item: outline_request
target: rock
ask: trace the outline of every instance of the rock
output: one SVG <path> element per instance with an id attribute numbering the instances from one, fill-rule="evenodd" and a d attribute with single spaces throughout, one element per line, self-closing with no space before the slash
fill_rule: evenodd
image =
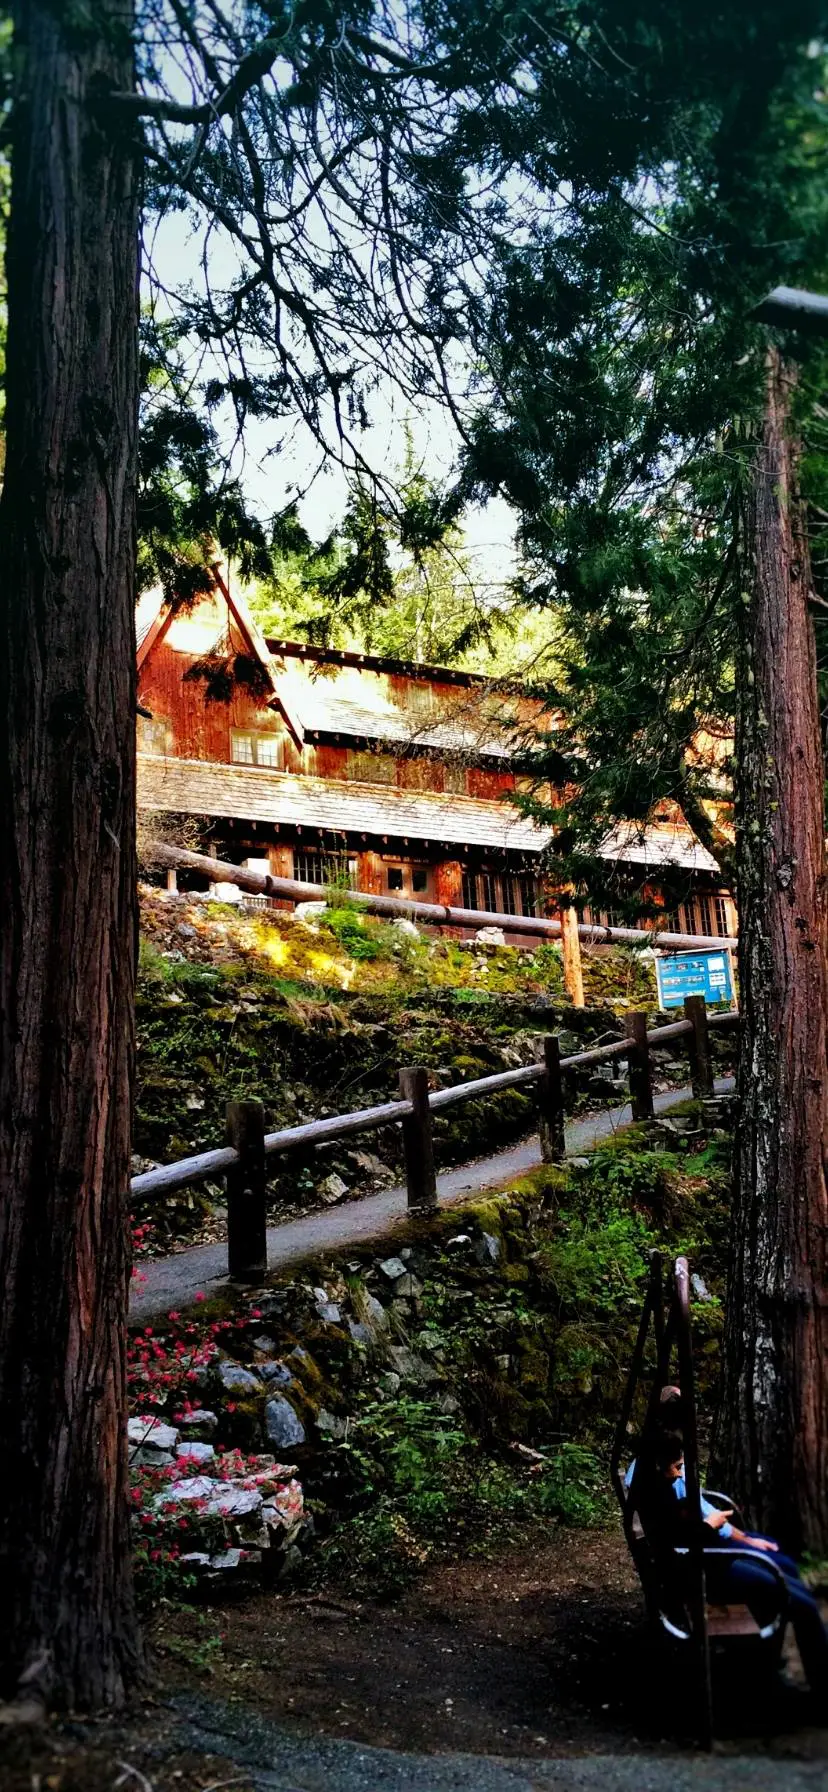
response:
<path id="1" fill-rule="evenodd" d="M 196 1409 L 183 1415 L 179 1422 L 181 1430 L 191 1434 L 205 1433 L 208 1438 L 217 1429 L 218 1420 L 217 1416 L 213 1411 L 206 1409 Z"/>
<path id="2" fill-rule="evenodd" d="M 176 1457 L 178 1461 L 189 1461 L 200 1466 L 215 1460 L 215 1450 L 210 1443 L 191 1440 L 178 1444 L 176 1451 Z"/>
<path id="3" fill-rule="evenodd" d="M 507 941 L 503 929 L 495 926 L 484 926 L 475 933 L 475 942 L 493 946 L 505 946 Z"/>
<path id="4" fill-rule="evenodd" d="M 196 1569 L 209 1568 L 211 1557 L 205 1552 L 194 1551 L 180 1556 L 179 1560 L 181 1567 Z"/>
<path id="5" fill-rule="evenodd" d="M 273 1356 L 278 1347 L 276 1340 L 267 1334 L 259 1334 L 251 1339 L 251 1344 L 254 1349 L 269 1357 Z"/>
<path id="6" fill-rule="evenodd" d="M 591 1161 L 589 1157 L 585 1156 L 577 1156 L 568 1160 L 570 1167 L 581 1171 L 588 1170 L 591 1165 Z"/>
<path id="7" fill-rule="evenodd" d="M 188 923 L 184 922 L 180 922 L 177 926 L 175 931 L 182 939 L 189 940 L 195 939 L 197 936 L 195 927 Z"/>
<path id="8" fill-rule="evenodd" d="M 128 1423 L 128 1440 L 130 1445 L 142 1448 L 150 1448 L 155 1451 L 172 1451 L 179 1440 L 179 1430 L 152 1416 L 131 1418 Z"/>
<path id="9" fill-rule="evenodd" d="M 159 1468 L 171 1466 L 175 1462 L 175 1457 L 171 1451 L 153 1449 L 149 1447 L 145 1448 L 139 1447 L 130 1447 L 129 1460 L 130 1468 L 146 1467 L 151 1468 Z"/>
<path id="10" fill-rule="evenodd" d="M 460 1234 L 454 1236 L 447 1241 L 446 1249 L 456 1249 L 468 1246 L 472 1243 L 470 1235 L 466 1234 Z"/>
<path id="11" fill-rule="evenodd" d="M 395 1281 L 406 1275 L 406 1266 L 400 1257 L 392 1257 L 380 1262 L 379 1267 L 382 1274 L 390 1281 Z"/>
<path id="12" fill-rule="evenodd" d="M 328 1437 L 333 1441 L 341 1441 L 347 1434 L 347 1421 L 339 1418 L 325 1409 L 320 1409 L 316 1419 L 316 1427 L 322 1435 Z"/>
<path id="13" fill-rule="evenodd" d="M 382 1390 L 387 1396 L 395 1396 L 399 1391 L 402 1384 L 402 1378 L 398 1373 L 391 1371 L 386 1371 L 379 1379 L 379 1383 Z"/>
<path id="14" fill-rule="evenodd" d="M 280 1580 L 286 1579 L 300 1570 L 303 1565 L 303 1558 L 301 1550 L 295 1545 L 290 1545 L 285 1552 L 279 1575 Z"/>
<path id="15" fill-rule="evenodd" d="M 326 1204 L 334 1204 L 341 1200 L 349 1192 L 347 1183 L 336 1173 L 332 1171 L 318 1186 L 317 1192 Z"/>
<path id="16" fill-rule="evenodd" d="M 161 1491 L 155 1498 L 153 1503 L 157 1509 L 176 1504 L 191 1504 L 196 1502 L 207 1501 L 212 1497 L 217 1486 L 222 1485 L 210 1477 L 203 1475 L 182 1480 Z"/>
<path id="17" fill-rule="evenodd" d="M 193 1092 L 187 1096 L 184 1104 L 186 1109 L 193 1112 L 204 1110 L 205 1105 L 204 1101 L 197 1093 Z"/>
<path id="18" fill-rule="evenodd" d="M 348 1161 L 358 1173 L 380 1180 L 388 1179 L 392 1173 L 388 1166 L 374 1154 L 360 1150 L 348 1152 Z M 357 1265 L 357 1270 L 361 1266 Z"/>
<path id="19" fill-rule="evenodd" d="M 220 1572 L 235 1571 L 242 1566 L 247 1556 L 247 1552 L 240 1548 L 235 1547 L 227 1550 L 218 1555 L 210 1558 L 210 1565 L 212 1569 Z"/>
<path id="20" fill-rule="evenodd" d="M 349 1318 L 347 1322 L 348 1329 L 353 1342 L 359 1345 L 368 1346 L 372 1341 L 372 1332 L 366 1324 Z"/>
<path id="21" fill-rule="evenodd" d="M 414 1275 L 407 1273 L 397 1279 L 394 1288 L 394 1298 L 415 1299 L 421 1294 L 421 1284 Z"/>
<path id="22" fill-rule="evenodd" d="M 315 921 L 327 912 L 328 904 L 323 900 L 309 900 L 298 903 L 293 911 L 293 919 L 303 921 Z"/>
<path id="23" fill-rule="evenodd" d="M 262 1518 L 265 1523 L 275 1528 L 290 1530 L 304 1518 L 304 1504 L 301 1484 L 293 1478 L 276 1491 L 275 1495 L 267 1499 L 262 1510 Z"/>
<path id="24" fill-rule="evenodd" d="M 239 1364 L 225 1361 L 220 1363 L 217 1370 L 219 1378 L 225 1390 L 232 1393 L 249 1394 L 255 1394 L 261 1392 L 262 1385 L 259 1377 Z"/>
<path id="25" fill-rule="evenodd" d="M 283 1317 L 287 1306 L 287 1293 L 281 1290 L 256 1298 L 254 1304 L 257 1310 L 256 1318 L 267 1320 Z"/>
<path id="26" fill-rule="evenodd" d="M 420 1332 L 417 1338 L 417 1344 L 420 1349 L 436 1355 L 444 1349 L 444 1340 L 440 1332 L 426 1328 Z"/>
<path id="27" fill-rule="evenodd" d="M 403 1381 L 423 1385 L 439 1379 L 438 1374 L 434 1367 L 405 1346 L 394 1346 L 389 1349 L 389 1357 L 394 1369 Z"/>
<path id="28" fill-rule="evenodd" d="M 419 941 L 420 937 L 419 929 L 413 921 L 404 917 L 398 917 L 393 920 L 391 925 L 393 933 L 400 938 Z"/>
<path id="29" fill-rule="evenodd" d="M 333 1302 L 325 1301 L 317 1305 L 317 1313 L 319 1317 L 324 1323 L 337 1325 L 341 1323 L 341 1314 L 339 1305 Z"/>
<path id="30" fill-rule="evenodd" d="M 291 1448 L 305 1443 L 306 1437 L 304 1426 L 289 1401 L 280 1395 L 268 1400 L 265 1410 L 265 1428 L 268 1439 L 279 1448 Z"/>
<path id="31" fill-rule="evenodd" d="M 438 1404 L 439 1410 L 448 1416 L 453 1416 L 459 1413 L 461 1410 L 460 1404 L 455 1397 L 449 1394 L 444 1394 L 439 1397 Z"/>
<path id="32" fill-rule="evenodd" d="M 710 1293 L 702 1277 L 696 1273 L 692 1273 L 690 1278 L 692 1290 L 696 1297 L 703 1302 L 709 1302 L 713 1298 Z"/>
<path id="33" fill-rule="evenodd" d="M 263 1504 L 263 1497 L 259 1489 L 245 1489 L 230 1483 L 212 1483 L 215 1492 L 208 1501 L 206 1512 L 208 1516 L 219 1516 L 236 1520 L 260 1514 Z"/>
<path id="34" fill-rule="evenodd" d="M 362 1304 L 365 1323 L 374 1334 L 387 1332 L 390 1324 L 388 1312 L 379 1300 L 370 1293 L 366 1293 Z"/>
<path id="35" fill-rule="evenodd" d="M 475 1258 L 481 1266 L 495 1265 L 499 1261 L 501 1249 L 500 1242 L 497 1237 L 484 1231 L 475 1248 Z"/>
<path id="36" fill-rule="evenodd" d="M 284 1362 L 276 1359 L 259 1363 L 258 1368 L 265 1381 L 271 1386 L 282 1386 L 286 1387 L 292 1385 L 294 1378 Z"/>

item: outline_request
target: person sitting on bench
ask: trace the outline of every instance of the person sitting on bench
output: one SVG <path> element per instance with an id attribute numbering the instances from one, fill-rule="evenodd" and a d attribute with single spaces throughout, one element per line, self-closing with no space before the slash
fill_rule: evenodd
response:
<path id="1" fill-rule="evenodd" d="M 681 1425 L 681 1392 L 678 1387 L 668 1385 L 661 1389 L 655 1423 L 658 1431 L 678 1432 Z M 714 1528 L 718 1530 L 722 1541 L 743 1541 L 744 1535 L 729 1523 L 730 1514 L 715 1506 L 702 1495 L 701 1500 L 702 1517 Z M 686 1482 L 683 1473 L 672 1482 L 672 1489 L 676 1499 L 686 1498 Z M 632 1485 L 636 1467 L 636 1458 L 632 1459 L 624 1477 L 624 1485 L 628 1492 Z"/>
<path id="2" fill-rule="evenodd" d="M 796 1562 L 781 1552 L 775 1541 L 733 1530 L 731 1543 L 722 1542 L 721 1513 L 714 1513 L 713 1518 L 704 1516 L 705 1577 L 708 1600 L 714 1604 L 739 1604 L 747 1606 L 760 1628 L 773 1621 L 779 1606 L 778 1581 L 764 1566 L 761 1555 L 772 1552 L 774 1563 L 785 1579 L 792 1626 L 805 1673 L 812 1689 L 823 1700 L 828 1697 L 828 1635 L 816 1600 L 803 1583 Z M 673 1487 L 684 1474 L 683 1440 L 679 1432 L 657 1432 L 646 1449 L 640 1451 L 633 1482 L 635 1501 L 646 1531 L 674 1547 L 686 1547 L 690 1515 L 686 1500 L 676 1501 Z M 739 1555 L 728 1553 L 736 1545 Z"/>

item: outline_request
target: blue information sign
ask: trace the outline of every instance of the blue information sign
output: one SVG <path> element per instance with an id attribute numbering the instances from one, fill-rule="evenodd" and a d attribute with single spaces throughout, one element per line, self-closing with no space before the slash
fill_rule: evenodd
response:
<path id="1" fill-rule="evenodd" d="M 733 998 L 732 966 L 729 949 L 670 955 L 656 955 L 655 960 L 660 1006 L 663 1010 L 681 1006 L 688 995 L 703 995 L 708 1006 L 723 1003 L 732 1004 Z"/>

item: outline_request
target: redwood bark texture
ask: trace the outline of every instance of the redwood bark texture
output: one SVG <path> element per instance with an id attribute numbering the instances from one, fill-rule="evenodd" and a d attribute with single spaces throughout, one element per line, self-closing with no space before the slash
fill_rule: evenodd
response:
<path id="1" fill-rule="evenodd" d="M 743 602 L 736 751 L 737 789 L 740 1007 L 743 1019 L 739 1077 L 734 1199 L 724 1345 L 724 1382 L 716 1454 L 733 1492 L 745 1500 L 753 1522 L 799 1551 L 806 1546 L 824 1556 L 828 1544 L 828 1200 L 825 1195 L 828 1136 L 828 989 L 822 760 L 813 633 L 808 607 L 809 560 L 797 491 L 797 448 L 790 415 L 795 372 L 773 349 L 768 355 L 765 415 L 745 521 L 754 574 Z"/>
<path id="2" fill-rule="evenodd" d="M 54 0 L 17 0 L 15 19 L 20 95 L 13 120 L 13 181 L 8 256 L 7 465 L 0 514 L 0 1454 L 3 1510 L 0 1528 L 0 1689 L 7 1697 L 23 1690 L 57 1704 L 86 1707 L 119 1701 L 141 1662 L 129 1561 L 125 1413 L 125 1332 L 129 1271 L 127 1211 L 135 949 L 134 762 L 135 690 L 134 593 L 137 398 L 137 201 L 134 147 L 99 111 L 100 90 L 133 85 L 130 0 L 101 0 L 83 8 Z"/>

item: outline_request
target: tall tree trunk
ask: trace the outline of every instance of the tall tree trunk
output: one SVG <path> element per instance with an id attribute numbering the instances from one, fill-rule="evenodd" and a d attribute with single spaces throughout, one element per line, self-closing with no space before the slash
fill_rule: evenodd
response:
<path id="1" fill-rule="evenodd" d="M 754 574 L 743 607 L 736 752 L 741 1011 L 743 1018 L 739 1079 L 734 1201 L 724 1344 L 724 1383 L 716 1451 L 734 1491 L 745 1499 L 753 1521 L 796 1548 L 828 1549 L 828 1200 L 825 1187 L 828 1140 L 828 987 L 822 761 L 813 634 L 808 608 L 810 572 L 797 489 L 797 449 L 790 416 L 794 370 L 773 349 L 768 356 L 766 410 L 745 521 Z"/>
<path id="2" fill-rule="evenodd" d="M 137 201 L 134 144 L 103 126 L 95 104 L 102 88 L 133 86 L 130 0 L 70 6 L 59 0 L 17 0 L 15 21 L 20 90 L 13 122 L 12 200 L 8 252 L 7 468 L 0 513 L 0 1462 L 4 1463 L 0 1563 L 0 1678 L 6 1695 L 21 1689 L 51 1702 L 87 1706 L 119 1700 L 141 1661 L 129 1559 L 125 1423 L 125 1331 L 129 1270 L 127 1210 L 136 931 L 134 829 L 134 509 L 137 414 Z"/>

